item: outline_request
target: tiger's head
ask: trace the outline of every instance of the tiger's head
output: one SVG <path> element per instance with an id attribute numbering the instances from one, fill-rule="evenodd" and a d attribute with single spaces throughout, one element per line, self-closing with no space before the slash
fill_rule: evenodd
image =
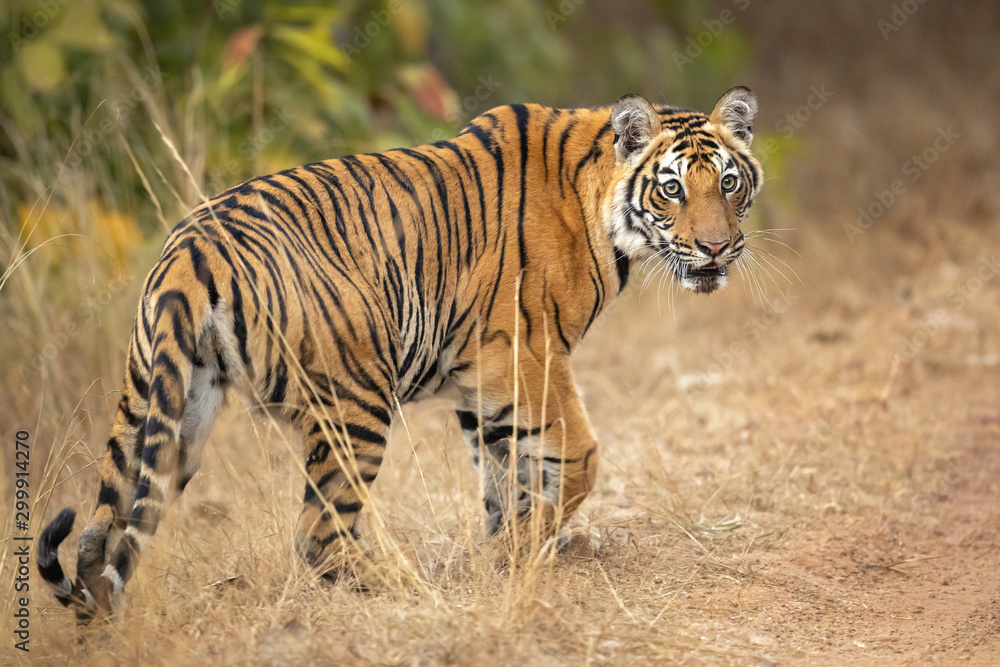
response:
<path id="1" fill-rule="evenodd" d="M 729 265 L 741 255 L 745 242 L 740 226 L 762 183 L 761 167 L 749 151 L 752 135 L 752 124 L 758 108 L 756 97 L 747 87 L 736 87 L 724 94 L 710 115 L 668 107 L 656 108 L 640 95 L 628 95 L 618 100 L 611 112 L 617 171 L 610 207 L 611 231 L 616 247 L 633 259 L 659 258 L 684 288 L 700 293 L 710 293 L 726 284 Z"/>

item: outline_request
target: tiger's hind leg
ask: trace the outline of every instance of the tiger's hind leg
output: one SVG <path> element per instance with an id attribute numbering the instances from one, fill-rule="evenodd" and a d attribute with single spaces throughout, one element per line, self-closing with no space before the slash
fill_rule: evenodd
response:
<path id="1" fill-rule="evenodd" d="M 357 521 L 370 485 L 375 479 L 383 459 L 391 416 L 388 405 L 380 401 L 373 402 L 339 398 L 335 405 L 315 405 L 298 416 L 293 422 L 301 434 L 306 457 L 305 466 L 308 477 L 304 490 L 303 505 L 295 533 L 295 549 L 301 558 L 328 578 L 337 579 L 345 575 L 353 575 L 357 584 L 364 588 L 367 560 L 357 543 Z"/>
<path id="2" fill-rule="evenodd" d="M 213 358 L 206 359 L 203 365 L 195 367 L 192 372 L 191 384 L 187 394 L 185 410 L 180 429 L 176 484 L 176 490 L 178 494 L 182 493 L 200 466 L 203 449 L 225 399 L 225 393 L 229 385 L 229 379 L 225 373 L 225 366 L 220 356 Z"/>

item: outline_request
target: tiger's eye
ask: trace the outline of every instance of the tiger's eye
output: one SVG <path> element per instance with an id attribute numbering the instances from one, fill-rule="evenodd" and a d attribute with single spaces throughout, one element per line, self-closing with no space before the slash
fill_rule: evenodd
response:
<path id="1" fill-rule="evenodd" d="M 735 189 L 737 184 L 737 180 L 735 176 L 729 174 L 724 177 L 721 182 L 721 186 L 723 191 L 728 193 Z"/>
<path id="2" fill-rule="evenodd" d="M 672 179 L 662 185 L 662 190 L 665 196 L 673 198 L 678 196 L 681 191 L 680 183 L 676 180 Z"/>

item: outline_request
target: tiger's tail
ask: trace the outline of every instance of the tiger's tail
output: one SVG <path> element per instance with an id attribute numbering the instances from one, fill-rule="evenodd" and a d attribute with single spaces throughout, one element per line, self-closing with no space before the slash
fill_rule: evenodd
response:
<path id="1" fill-rule="evenodd" d="M 218 367 L 205 361 L 215 360 L 213 314 L 215 290 L 182 289 L 192 283 L 191 268 L 160 264 L 149 277 L 156 277 L 158 268 L 166 274 L 156 278 L 163 291 L 143 297 L 130 345 L 124 387 L 103 463 L 96 510 L 80 536 L 75 581 L 71 582 L 58 561 L 58 546 L 71 532 L 76 512 L 65 508 L 42 532 L 37 560 L 39 572 L 63 605 L 74 606 L 79 621 L 86 622 L 103 613 L 120 610 L 124 587 L 134 571 L 142 550 L 154 533 L 170 496 L 181 491 L 199 465 L 201 448 L 222 401 L 222 389 L 218 384 Z M 189 394 L 198 405 L 186 412 Z"/>
<path id="2" fill-rule="evenodd" d="M 72 581 L 65 574 L 58 559 L 58 548 L 72 530 L 76 514 L 75 510 L 65 507 L 43 531 L 40 537 L 37 561 L 39 571 L 42 577 L 51 587 L 57 600 L 64 606 L 74 605 L 84 611 L 94 607 L 93 598 L 87 589 Z"/>
<path id="3" fill-rule="evenodd" d="M 142 311 L 136 321 L 129 347 L 124 386 L 101 468 L 101 479 L 95 511 L 80 537 L 75 581 L 70 579 L 59 562 L 58 547 L 72 531 L 76 513 L 72 508 L 63 509 L 41 534 L 37 559 L 39 573 L 49 585 L 60 603 L 74 608 L 80 621 L 93 619 L 100 610 L 108 608 L 107 592 L 100 582 L 101 570 L 105 567 L 107 547 L 115 545 L 126 525 L 126 509 L 133 501 L 145 443 L 151 370 L 148 319 Z"/>

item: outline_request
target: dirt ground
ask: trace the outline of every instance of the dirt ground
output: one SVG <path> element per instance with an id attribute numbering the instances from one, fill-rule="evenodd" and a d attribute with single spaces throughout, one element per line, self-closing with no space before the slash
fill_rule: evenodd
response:
<path id="1" fill-rule="evenodd" d="M 611 361 L 612 375 L 634 373 L 612 380 L 594 371 L 586 373 L 595 421 L 609 449 L 631 446 L 655 422 L 663 425 L 662 441 L 670 447 L 667 482 L 625 491 L 622 517 L 638 544 L 666 533 L 690 542 L 707 557 L 699 566 L 716 574 L 691 583 L 664 616 L 680 613 L 691 640 L 708 641 L 737 662 L 764 662 L 948 664 L 960 660 L 995 665 L 1000 657 L 1000 592 L 997 507 L 1000 430 L 998 340 L 990 332 L 1000 293 L 1000 272 L 971 253 L 965 261 L 926 262 L 918 275 L 886 281 L 882 267 L 858 257 L 859 267 L 801 270 L 804 286 L 785 286 L 783 301 L 748 313 L 735 288 L 725 304 L 684 303 L 675 330 L 668 319 L 658 346 L 645 329 L 616 328 L 611 337 L 628 353 Z M 660 386 L 637 411 L 633 400 L 616 401 L 613 383 L 649 382 L 652 376 Z M 658 487 L 676 495 L 666 522 L 648 510 L 634 511 Z M 604 503 L 591 511 L 606 525 L 613 522 Z M 728 366 L 725 352 L 735 345 L 746 354 Z M 651 368 L 640 360 L 659 350 L 660 365 Z M 971 293 L 959 307 L 955 293 Z M 734 312 L 744 325 L 731 327 Z"/>
<path id="2" fill-rule="evenodd" d="M 600 533 L 601 549 L 512 568 L 482 546 L 476 484 L 448 402 L 438 399 L 404 409 L 405 425 L 396 425 L 365 530 L 371 545 L 388 545 L 402 575 L 394 586 L 365 595 L 316 582 L 290 565 L 291 531 L 300 484 L 289 463 L 284 433 L 234 410 L 214 432 L 202 471 L 171 510 L 129 591 L 129 621 L 76 644 L 71 615 L 39 592 L 33 663 L 201 664 L 208 658 L 227 664 L 952 664 L 996 664 L 1000 657 L 1000 536 L 997 499 L 1000 467 L 1000 346 L 994 335 L 1000 279 L 968 232 L 959 230 L 948 245 L 968 249 L 948 257 L 912 257 L 888 280 L 875 242 L 849 260 L 823 253 L 824 243 L 808 243 L 782 255 L 791 284 L 772 285 L 765 303 L 738 280 L 724 294 L 707 298 L 633 288 L 601 322 L 577 354 L 578 380 L 603 448 L 599 485 L 581 509 L 579 525 Z M 90 508 L 94 469 L 89 467 L 60 485 L 59 500 Z"/>

